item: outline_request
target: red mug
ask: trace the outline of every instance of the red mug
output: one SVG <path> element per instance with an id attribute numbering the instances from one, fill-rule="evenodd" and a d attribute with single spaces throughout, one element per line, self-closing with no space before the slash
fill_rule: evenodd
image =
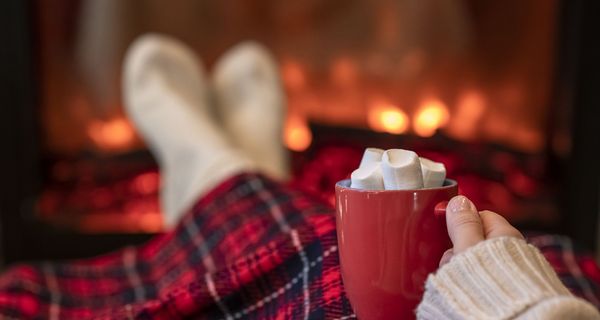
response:
<path id="1" fill-rule="evenodd" d="M 436 210 L 436 206 L 458 194 L 457 182 L 446 178 L 443 187 L 412 190 L 362 190 L 350 188 L 350 180 L 342 180 L 336 184 L 336 221 L 342 277 L 346 293 L 359 320 L 380 319 L 408 319 L 415 317 L 414 311 L 422 296 L 427 275 L 438 268 L 440 258 L 451 245 L 447 232 L 443 211 Z"/>

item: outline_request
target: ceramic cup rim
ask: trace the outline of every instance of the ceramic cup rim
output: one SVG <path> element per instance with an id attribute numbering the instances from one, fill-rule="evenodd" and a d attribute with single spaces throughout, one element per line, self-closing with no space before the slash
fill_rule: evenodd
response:
<path id="1" fill-rule="evenodd" d="M 336 189 L 340 189 L 351 190 L 352 192 L 367 193 L 400 193 L 411 192 L 428 191 L 441 190 L 452 189 L 458 185 L 457 181 L 453 179 L 445 179 L 443 186 L 439 187 L 429 188 L 411 189 L 393 190 L 369 190 L 353 188 L 350 187 L 351 179 L 344 179 L 339 181 L 335 185 Z"/>

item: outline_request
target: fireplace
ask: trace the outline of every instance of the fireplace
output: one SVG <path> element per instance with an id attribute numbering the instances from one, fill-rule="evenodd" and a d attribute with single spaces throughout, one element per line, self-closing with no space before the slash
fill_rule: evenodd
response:
<path id="1" fill-rule="evenodd" d="M 289 100 L 284 141 L 293 154 L 296 172 L 302 178 L 303 165 L 329 145 L 402 147 L 419 150 L 448 163 L 462 157 L 459 180 L 465 193 L 481 193 L 482 202 L 503 212 L 520 225 L 567 233 L 590 247 L 595 247 L 600 176 L 593 164 L 599 150 L 590 133 L 596 119 L 592 105 L 599 100 L 591 85 L 600 79 L 593 43 L 593 22 L 583 1 L 391 1 L 387 0 L 280 3 L 272 1 L 175 1 L 167 11 L 157 1 L 133 2 L 92 0 L 22 2 L 14 0 L 3 5 L 10 37 L 3 61 L 20 77 L 7 80 L 6 109 L 2 117 L 6 150 L 11 150 L 3 169 L 10 171 L 2 185 L 2 245 L 5 261 L 90 255 L 127 243 L 144 241 L 163 228 L 157 197 L 160 183 L 155 162 L 125 116 L 121 107 L 120 76 L 121 61 L 127 45 L 138 35 L 152 31 L 174 35 L 193 47 L 209 67 L 231 45 L 246 39 L 256 39 L 274 51 Z"/>

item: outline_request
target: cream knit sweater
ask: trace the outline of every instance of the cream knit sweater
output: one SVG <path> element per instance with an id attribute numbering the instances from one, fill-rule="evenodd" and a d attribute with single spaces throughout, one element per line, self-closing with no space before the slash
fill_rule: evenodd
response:
<path id="1" fill-rule="evenodd" d="M 595 307 L 581 299 L 574 297 L 560 281 L 556 274 L 537 248 L 520 239 L 509 237 L 503 237 L 485 241 L 454 257 L 434 274 L 430 275 L 426 283 L 426 290 L 422 301 L 417 310 L 417 319 L 581 319 L 600 319 L 600 314 Z"/>

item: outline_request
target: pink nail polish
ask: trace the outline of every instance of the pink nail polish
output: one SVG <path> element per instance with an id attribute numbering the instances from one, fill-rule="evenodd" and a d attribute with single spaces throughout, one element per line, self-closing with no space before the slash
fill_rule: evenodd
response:
<path id="1" fill-rule="evenodd" d="M 446 211 L 450 212 L 451 213 L 455 213 L 463 211 L 476 211 L 476 209 L 474 205 L 467 197 L 461 195 L 451 199 L 447 206 Z"/>

